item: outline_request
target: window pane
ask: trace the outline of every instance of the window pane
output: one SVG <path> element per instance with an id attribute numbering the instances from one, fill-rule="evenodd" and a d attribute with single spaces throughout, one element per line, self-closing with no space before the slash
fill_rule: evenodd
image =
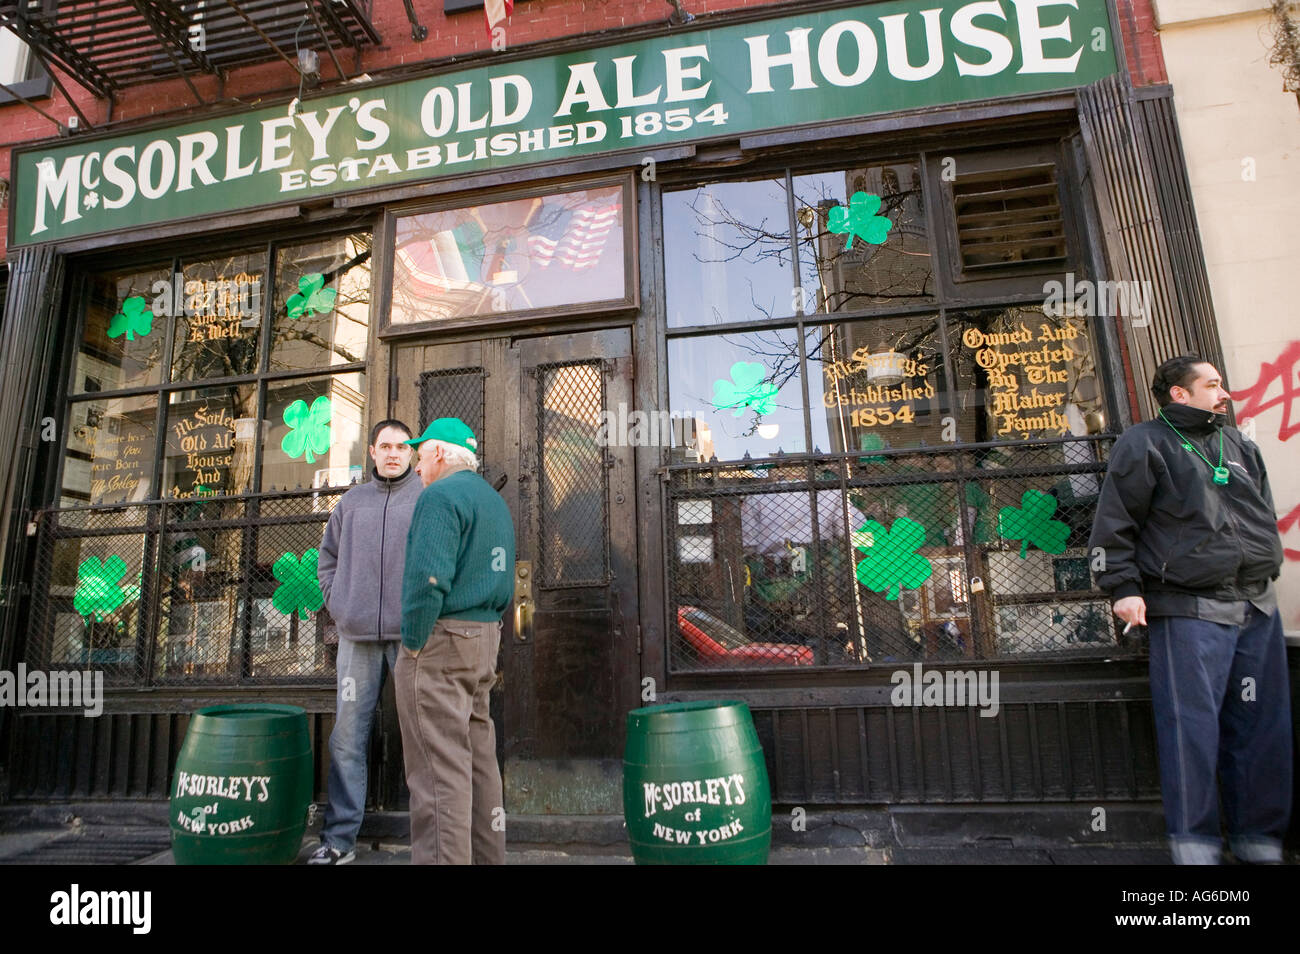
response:
<path id="1" fill-rule="evenodd" d="M 937 318 L 928 316 L 886 319 L 808 327 L 806 347 L 814 445 L 824 450 L 836 452 L 938 444 L 944 440 L 940 400 L 943 389 L 942 351 Z"/>
<path id="2" fill-rule="evenodd" d="M 240 559 L 244 530 L 187 529 L 186 523 L 206 517 L 204 504 L 197 500 L 168 509 L 170 532 L 166 535 L 160 576 L 161 600 L 155 666 L 158 677 L 188 679 L 221 679 L 237 677 L 240 671 L 238 612 L 238 590 L 241 579 Z M 242 504 L 226 505 L 224 517 L 239 517 L 242 513 Z"/>
<path id="3" fill-rule="evenodd" d="M 812 666 L 815 646 L 819 643 L 812 569 L 814 548 L 808 491 L 718 497 L 677 508 L 674 551 L 669 558 L 675 618 L 669 646 L 673 669 Z"/>
<path id="4" fill-rule="evenodd" d="M 344 485 L 363 478 L 368 458 L 366 444 L 364 374 L 349 374 L 268 384 L 261 486 L 262 491 L 284 490 Z"/>
<path id="5" fill-rule="evenodd" d="M 609 519 L 607 502 L 603 444 L 599 436 L 603 395 L 603 382 L 600 361 L 541 366 L 537 371 L 536 409 L 538 429 L 536 480 L 539 494 L 537 578 L 542 585 L 602 585 L 609 577 L 608 535 Z"/>
<path id="6" fill-rule="evenodd" d="M 669 340 L 668 345 L 671 416 L 684 422 L 673 426 L 673 446 L 703 459 L 737 460 L 747 453 L 753 457 L 769 457 L 779 449 L 788 454 L 806 451 L 797 331 L 790 329 L 713 337 Z"/>
<path id="7" fill-rule="evenodd" d="M 404 324 L 605 301 L 619 301 L 626 297 L 623 190 L 619 185 L 403 217 L 397 220 L 391 323 Z"/>
<path id="8" fill-rule="evenodd" d="M 264 251 L 253 251 L 185 264 L 181 278 L 182 299 L 177 318 L 173 365 L 173 380 L 228 377 L 256 373 L 259 369 L 260 355 L 259 348 L 263 290 L 265 286 L 266 255 Z"/>
<path id="9" fill-rule="evenodd" d="M 48 594 L 48 618 L 51 622 L 48 664 L 63 664 L 132 672 L 136 659 L 136 643 L 142 618 L 141 595 L 144 537 L 138 534 L 117 534 L 102 536 L 62 539 L 55 542 Z"/>
<path id="10" fill-rule="evenodd" d="M 949 337 L 957 389 L 957 430 L 961 441 L 1038 440 L 1099 433 L 1105 429 L 1105 411 L 1086 319 L 1068 316 L 1050 317 L 1038 306 L 1007 307 L 949 315 Z"/>
<path id="11" fill-rule="evenodd" d="M 879 482 L 848 493 L 847 521 L 837 513 L 824 532 L 824 555 L 829 563 L 823 575 L 830 588 L 830 603 L 836 629 L 848 640 L 841 647 L 858 663 L 973 656 L 975 652 L 961 532 L 957 482 L 944 480 L 913 482 L 928 472 L 955 470 L 955 461 L 949 456 L 892 457 L 882 462 L 866 459 L 849 462 L 852 478 Z"/>
<path id="12" fill-rule="evenodd" d="M 244 493 L 250 489 L 253 471 L 257 389 L 255 383 L 172 392 L 167 414 L 163 484 L 164 496 L 182 498 Z"/>
<path id="13" fill-rule="evenodd" d="M 991 449 L 980 455 L 977 466 L 991 476 L 967 484 L 965 504 L 968 510 L 988 596 L 996 603 L 993 617 L 987 624 L 992 649 L 1000 655 L 1090 648 L 1115 642 L 1115 630 L 1108 602 L 1094 591 L 1089 568 L 1093 557 L 1087 546 L 1103 477 L 1098 444 L 1090 441 L 1066 441 L 1029 447 Z M 997 477 L 998 472 L 1016 467 L 1042 468 L 1046 473 L 1030 477 Z M 1093 466 L 1098 473 L 1051 474 L 1051 468 Z"/>
<path id="14" fill-rule="evenodd" d="M 931 252 L 925 215 L 919 162 L 904 161 L 794 177 L 797 217 L 800 228 L 800 271 L 809 311 L 831 312 L 852 311 L 876 305 L 930 298 L 935 294 Z"/>
<path id="15" fill-rule="evenodd" d="M 322 494 L 286 499 L 284 509 L 306 514 L 319 513 L 321 522 L 265 527 L 258 531 L 256 559 L 253 570 L 250 645 L 252 673 L 253 677 L 277 677 L 327 675 L 330 666 L 324 640 L 327 615 L 321 612 L 323 600 L 316 572 L 325 519 L 336 496 Z M 386 589 L 382 600 L 400 604 L 401 581 L 396 581 L 392 597 Z M 392 585 L 392 581 L 383 581 L 384 586 Z"/>
<path id="16" fill-rule="evenodd" d="M 303 370 L 365 361 L 370 304 L 371 236 L 367 232 L 303 245 L 282 247 L 276 252 L 276 296 L 274 304 L 274 332 L 271 345 L 270 370 Z"/>
<path id="17" fill-rule="evenodd" d="M 670 328 L 758 320 L 795 315 L 789 227 L 788 195 L 783 178 L 751 181 L 716 183 L 663 195 L 664 260 L 668 321 Z"/>
<path id="18" fill-rule="evenodd" d="M 171 267 L 167 264 L 139 271 L 101 273 L 88 277 L 89 299 L 82 343 L 77 355 L 72 389 L 74 393 L 124 389 L 158 384 L 161 379 L 167 328 L 166 320 L 154 316 L 153 305 L 159 297 L 153 288 L 156 282 L 167 285 Z M 164 305 L 167 299 L 164 293 L 160 299 Z"/>
<path id="19" fill-rule="evenodd" d="M 119 504 L 150 498 L 156 454 L 157 396 L 151 394 L 142 396 L 78 401 L 71 404 L 69 438 L 64 466 L 62 506 Z"/>

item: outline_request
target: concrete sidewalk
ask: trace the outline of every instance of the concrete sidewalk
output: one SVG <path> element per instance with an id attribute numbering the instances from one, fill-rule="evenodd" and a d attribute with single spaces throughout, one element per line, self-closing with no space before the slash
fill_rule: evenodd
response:
<path id="1" fill-rule="evenodd" d="M 1064 837 L 1038 813 L 1030 811 L 1020 818 L 979 805 L 936 813 L 896 806 L 889 810 L 809 814 L 804 830 L 794 831 L 779 821 L 775 829 L 770 864 L 959 865 L 1016 864 L 1047 865 L 1167 865 L 1171 860 L 1162 838 L 1151 838 L 1149 815 L 1115 813 L 1113 835 L 1094 843 Z M 152 802 L 0 805 L 0 865 L 173 864 L 165 803 Z M 522 865 L 616 865 L 633 863 L 622 819 L 616 816 L 572 817 L 523 816 L 509 820 L 507 863 Z M 371 813 L 357 847 L 356 865 L 409 865 L 409 822 L 405 813 Z M 319 842 L 319 818 L 305 835 L 297 863 L 303 863 Z M 1015 834 L 989 834 L 1000 827 Z"/>
<path id="2" fill-rule="evenodd" d="M 959 865 L 1168 865 L 1169 852 L 1161 846 L 1018 848 L 1010 844 L 914 847 L 809 847 L 773 846 L 768 864 L 791 865 L 905 865 L 928 864 Z M 78 826 L 72 829 L 44 829 L 22 833 L 0 834 L 0 865 L 116 864 L 171 865 L 176 863 L 166 843 L 167 834 L 155 828 L 126 827 L 107 830 Z M 615 850 L 520 844 L 507 847 L 507 865 L 632 865 L 633 859 L 627 847 Z M 383 840 L 358 843 L 354 865 L 409 865 L 410 847 L 408 842 Z M 303 864 L 319 842 L 312 834 L 305 836 L 297 864 Z"/>

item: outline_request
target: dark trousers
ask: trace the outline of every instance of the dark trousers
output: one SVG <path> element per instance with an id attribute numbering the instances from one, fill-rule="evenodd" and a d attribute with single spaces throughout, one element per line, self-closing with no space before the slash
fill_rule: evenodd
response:
<path id="1" fill-rule="evenodd" d="M 1216 767 L 1220 778 L 1230 848 L 1239 861 L 1280 861 L 1290 813 L 1292 785 L 1292 752 L 1289 685 L 1281 620 L 1277 610 L 1268 616 L 1252 606 L 1242 625 L 1226 625 L 1189 617 L 1161 617 L 1150 620 L 1150 677 L 1166 823 L 1174 861 L 1179 864 L 1218 864 L 1221 844 Z"/>

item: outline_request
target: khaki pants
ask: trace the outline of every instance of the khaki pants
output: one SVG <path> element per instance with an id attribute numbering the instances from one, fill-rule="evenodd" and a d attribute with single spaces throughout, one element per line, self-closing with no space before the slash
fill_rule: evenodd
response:
<path id="1" fill-rule="evenodd" d="M 415 653 L 401 646 L 395 673 L 395 685 L 410 800 L 412 864 L 504 864 L 505 842 L 502 783 L 496 758 L 495 731 L 489 715 L 489 691 L 493 683 L 501 631 L 501 623 L 440 619 L 422 650 Z"/>

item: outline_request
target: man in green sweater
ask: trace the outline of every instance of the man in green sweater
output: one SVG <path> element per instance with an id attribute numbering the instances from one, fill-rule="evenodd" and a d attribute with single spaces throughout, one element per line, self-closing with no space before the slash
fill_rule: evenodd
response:
<path id="1" fill-rule="evenodd" d="M 515 536 L 511 514 L 501 496 L 477 473 L 477 442 L 471 429 L 457 418 L 439 418 L 408 443 L 418 448 L 417 472 L 425 486 L 416 503 L 409 530 L 402 590 L 402 646 L 394 675 L 410 800 L 412 863 L 419 864 L 502 864 L 505 857 L 503 793 L 489 704 L 501 634 L 501 618 L 514 597 Z"/>

